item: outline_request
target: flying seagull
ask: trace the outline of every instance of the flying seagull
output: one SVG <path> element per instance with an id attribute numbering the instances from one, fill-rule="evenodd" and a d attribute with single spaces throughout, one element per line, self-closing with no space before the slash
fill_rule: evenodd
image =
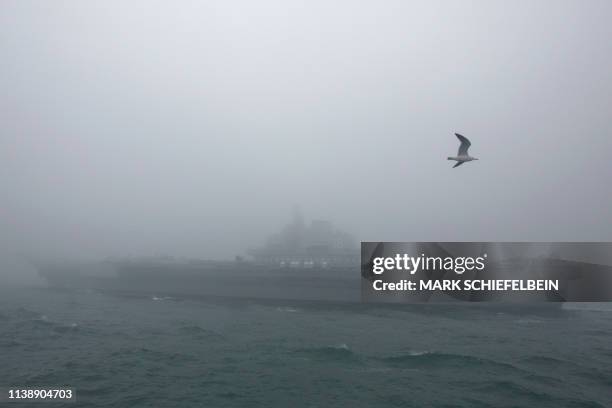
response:
<path id="1" fill-rule="evenodd" d="M 457 167 L 466 162 L 467 162 L 479 159 L 472 157 L 468 154 L 468 150 L 472 143 L 465 137 L 460 134 L 456 133 L 455 134 L 461 143 L 459 147 L 457 157 L 448 157 L 448 160 L 453 160 L 458 162 L 453 166 L 453 168 Z"/>

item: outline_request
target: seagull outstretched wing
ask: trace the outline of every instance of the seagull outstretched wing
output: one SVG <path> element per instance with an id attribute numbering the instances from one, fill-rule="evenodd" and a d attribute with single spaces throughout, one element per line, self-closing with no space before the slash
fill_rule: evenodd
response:
<path id="1" fill-rule="evenodd" d="M 456 137 L 460 140 L 461 143 L 458 152 L 458 156 L 467 156 L 468 154 L 468 150 L 471 145 L 471 142 L 465 137 L 457 133 L 455 133 Z"/>
<path id="2" fill-rule="evenodd" d="M 463 164 L 464 162 L 462 161 L 460 161 L 456 163 L 453 167 L 454 168 L 459 166 Z"/>

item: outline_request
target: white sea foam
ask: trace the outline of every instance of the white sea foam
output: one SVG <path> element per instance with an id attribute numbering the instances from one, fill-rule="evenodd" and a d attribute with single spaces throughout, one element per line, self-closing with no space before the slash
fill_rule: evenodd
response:
<path id="1" fill-rule="evenodd" d="M 160 297 L 156 296 L 153 296 L 152 299 L 154 301 L 160 301 L 169 300 L 173 300 L 173 298 L 168 296 L 164 296 Z"/>
<path id="2" fill-rule="evenodd" d="M 422 351 L 418 351 L 414 350 L 416 351 L 410 351 L 409 354 L 411 356 L 420 356 L 430 354 L 431 352 L 426 350 Z"/>

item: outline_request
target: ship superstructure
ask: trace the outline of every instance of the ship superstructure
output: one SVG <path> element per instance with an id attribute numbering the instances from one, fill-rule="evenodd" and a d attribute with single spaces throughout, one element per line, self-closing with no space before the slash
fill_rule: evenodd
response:
<path id="1" fill-rule="evenodd" d="M 359 267 L 360 257 L 358 244 L 349 234 L 334 227 L 331 222 L 323 220 L 313 220 L 310 225 L 306 224 L 300 213 L 296 211 L 292 222 L 284 227 L 280 232 L 272 235 L 262 247 L 249 251 L 256 264 L 267 265 L 274 267 L 307 268 L 318 267 L 322 268 L 335 267 Z"/>

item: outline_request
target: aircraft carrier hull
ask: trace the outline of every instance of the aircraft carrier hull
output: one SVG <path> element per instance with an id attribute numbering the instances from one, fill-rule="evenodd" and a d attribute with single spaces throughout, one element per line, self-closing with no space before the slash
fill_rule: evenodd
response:
<path id="1" fill-rule="evenodd" d="M 229 262 L 209 265 L 173 265 L 129 264 L 109 266 L 105 273 L 91 273 L 88 265 L 72 266 L 48 266 L 39 268 L 39 273 L 51 287 L 67 289 L 80 289 L 132 293 L 140 293 L 157 297 L 214 296 L 218 297 L 339 302 L 360 302 L 360 275 L 359 266 L 338 268 L 274 268 L 248 264 L 238 265 Z"/>

